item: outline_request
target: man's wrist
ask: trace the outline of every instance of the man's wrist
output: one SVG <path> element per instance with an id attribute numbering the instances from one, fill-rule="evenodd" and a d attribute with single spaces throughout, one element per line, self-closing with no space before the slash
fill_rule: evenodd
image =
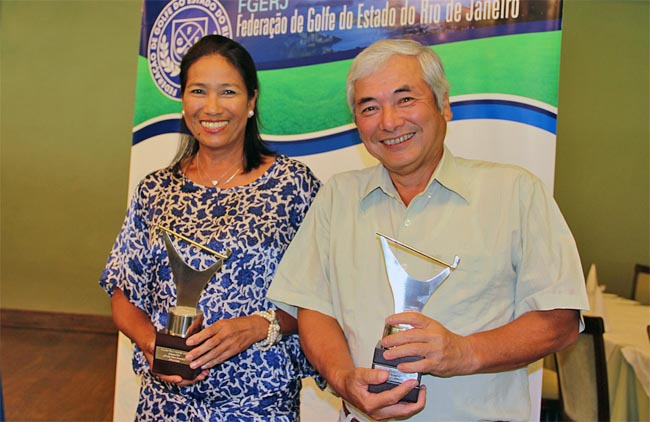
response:
<path id="1" fill-rule="evenodd" d="M 478 373 L 482 367 L 482 359 L 481 352 L 488 350 L 483 350 L 477 343 L 477 339 L 475 335 L 470 335 L 462 338 L 462 346 L 461 351 L 462 360 L 465 364 L 465 368 L 460 369 L 460 375 L 466 375 Z"/>
<path id="2" fill-rule="evenodd" d="M 350 369 L 344 368 L 339 368 L 331 371 L 329 375 L 325 377 L 330 388 L 336 392 L 340 396 L 344 399 L 348 399 L 347 383 L 347 379 L 351 371 Z"/>

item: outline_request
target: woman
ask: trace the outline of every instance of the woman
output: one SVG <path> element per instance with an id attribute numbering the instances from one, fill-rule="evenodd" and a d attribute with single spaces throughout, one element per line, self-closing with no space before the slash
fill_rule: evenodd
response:
<path id="1" fill-rule="evenodd" d="M 265 420 L 290 421 L 298 419 L 301 377 L 314 375 L 299 346 L 295 318 L 275 308 L 265 297 L 276 267 L 321 184 L 305 165 L 281 155 L 274 155 L 261 141 L 256 118 L 259 89 L 255 66 L 251 57 L 241 45 L 225 37 L 210 34 L 197 42 L 182 59 L 180 72 L 183 120 L 189 131 L 170 167 L 148 174 L 138 186 L 100 282 L 102 286 L 112 297 L 113 318 L 118 328 L 135 343 L 134 369 L 142 378 L 137 420 Z M 178 376 L 151 373 L 156 331 L 164 330 L 167 310 L 176 304 L 175 287 L 159 225 L 198 244 L 220 252 L 230 249 L 232 253 L 203 290 L 198 306 L 204 313 L 202 330 L 187 339 L 187 344 L 194 347 L 186 356 L 192 368 L 201 368 L 200 374 L 191 381 Z M 177 237 L 173 245 L 185 262 L 196 270 L 202 270 L 216 262 L 216 257 Z"/>

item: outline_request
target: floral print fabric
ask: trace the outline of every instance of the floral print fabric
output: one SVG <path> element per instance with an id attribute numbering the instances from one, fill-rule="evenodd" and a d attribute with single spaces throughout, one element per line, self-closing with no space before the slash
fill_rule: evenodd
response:
<path id="1" fill-rule="evenodd" d="M 218 252 L 230 249 L 231 255 L 208 283 L 199 299 L 198 307 L 204 312 L 204 327 L 223 319 L 249 315 L 256 311 L 267 310 L 274 306 L 265 296 L 280 259 L 297 230 L 321 183 L 304 164 L 280 155 L 265 173 L 251 184 L 225 189 L 202 186 L 169 169 L 162 169 L 148 175 L 138 185 L 100 281 L 101 287 L 111 295 L 115 287 L 120 288 L 131 302 L 148 314 L 157 330 L 165 329 L 167 310 L 176 304 L 176 290 L 161 232 L 156 226 L 162 226 Z M 284 338 L 266 353 L 252 347 L 211 369 L 207 379 L 191 386 L 181 387 L 164 382 L 150 374 L 149 366 L 142 352 L 136 348 L 133 361 L 134 371 L 143 376 L 137 420 L 179 420 L 249 421 L 265 420 L 290 421 L 298 419 L 300 378 L 315 375 L 300 348 L 297 334 Z M 174 247 L 187 264 L 197 270 L 203 270 L 216 262 L 217 257 L 173 236 Z"/>

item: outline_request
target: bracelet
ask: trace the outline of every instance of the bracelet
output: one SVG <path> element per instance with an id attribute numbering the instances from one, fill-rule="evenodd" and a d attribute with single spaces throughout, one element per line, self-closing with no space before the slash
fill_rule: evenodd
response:
<path id="1" fill-rule="evenodd" d="M 257 311 L 252 314 L 262 317 L 269 322 L 269 324 L 266 338 L 254 344 L 258 350 L 263 351 L 268 351 L 272 346 L 276 344 L 281 340 L 282 336 L 279 323 L 277 319 L 276 314 L 274 309 L 270 309 L 269 311 Z"/>

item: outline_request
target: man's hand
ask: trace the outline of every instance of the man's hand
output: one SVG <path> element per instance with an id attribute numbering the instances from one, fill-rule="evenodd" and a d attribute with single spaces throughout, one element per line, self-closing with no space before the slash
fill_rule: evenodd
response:
<path id="1" fill-rule="evenodd" d="M 543 311 L 531 311 L 500 327 L 464 336 L 453 333 L 436 321 L 416 312 L 406 312 L 392 315 L 385 320 L 389 325 L 408 324 L 414 328 L 385 337 L 382 341 L 383 346 L 390 349 L 383 353 L 386 359 L 392 359 L 408 356 L 423 356 L 423 361 L 403 363 L 397 367 L 403 372 L 421 372 L 443 377 L 481 373 L 491 373 L 511 370 L 523 367 L 549 354 L 566 348 L 576 340 L 578 334 L 579 312 L 571 309 L 554 309 Z"/>
<path id="2" fill-rule="evenodd" d="M 423 409 L 426 403 L 426 394 L 424 385 L 420 389 L 417 403 L 399 402 L 402 398 L 418 385 L 416 380 L 409 380 L 392 389 L 379 393 L 370 393 L 367 386 L 386 382 L 389 375 L 387 371 L 367 368 L 356 368 L 354 369 L 340 372 L 337 376 L 339 380 L 338 385 L 342 387 L 341 395 L 350 403 L 374 419 L 379 420 L 394 418 L 404 418 L 414 415 Z"/>
<path id="3" fill-rule="evenodd" d="M 345 337 L 338 322 L 332 317 L 313 310 L 299 309 L 298 316 L 299 332 L 302 346 L 309 360 L 337 393 L 348 402 L 373 418 L 377 420 L 392 418 L 407 418 L 419 412 L 424 408 L 426 400 L 425 388 L 421 387 L 417 403 L 400 402 L 401 399 L 417 385 L 417 380 L 409 380 L 394 388 L 380 393 L 370 393 L 367 386 L 386 382 L 390 374 L 386 371 L 377 369 L 361 368 L 356 368 L 349 351 Z"/>
<path id="4" fill-rule="evenodd" d="M 413 328 L 385 337 L 382 341 L 382 346 L 388 349 L 384 354 L 385 359 L 394 359 L 409 356 L 423 356 L 421 361 L 401 363 L 397 368 L 403 372 L 410 373 L 420 372 L 442 377 L 446 377 L 473 373 L 476 367 L 470 341 L 466 338 L 453 333 L 436 321 L 416 312 L 405 312 L 399 314 L 391 315 L 386 321 L 389 325 L 406 324 L 411 325 Z"/>

